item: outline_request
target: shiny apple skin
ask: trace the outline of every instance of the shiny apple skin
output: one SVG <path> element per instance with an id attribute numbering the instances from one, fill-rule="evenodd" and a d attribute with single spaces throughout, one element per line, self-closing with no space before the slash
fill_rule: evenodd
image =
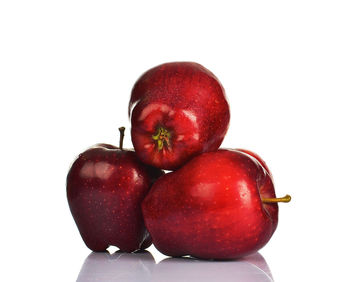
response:
<path id="1" fill-rule="evenodd" d="M 194 257 L 206 259 L 234 259 L 254 253 L 264 246 L 269 240 L 277 227 L 278 217 L 278 204 L 263 204 L 261 198 L 275 198 L 274 186 L 270 174 L 256 158 L 239 150 L 217 150 L 219 151 L 201 154 L 176 171 L 165 175 L 157 180 L 141 205 L 146 226 L 152 237 L 153 243 L 159 251 L 166 255 L 173 256 L 179 256 L 190 255 Z"/>
<path id="2" fill-rule="evenodd" d="M 67 177 L 67 198 L 71 212 L 81 235 L 88 248 L 94 251 L 105 251 L 110 245 L 117 246 L 120 250 L 128 252 L 146 248 L 151 245 L 151 239 L 145 227 L 141 210 L 141 204 L 152 184 L 163 172 L 158 169 L 142 164 L 132 150 L 121 150 L 111 145 L 105 144 L 97 144 L 79 155 L 71 167 Z"/>
<path id="3" fill-rule="evenodd" d="M 228 102 L 226 98 L 224 89 L 218 79 L 208 70 L 199 64 L 191 62 L 175 62 L 163 64 L 147 71 L 138 79 L 133 88 L 129 105 L 129 114 L 131 118 L 132 128 L 131 132 L 133 145 L 137 154 L 144 163 L 163 169 L 172 170 L 176 169 L 198 154 L 217 150 L 222 142 L 229 126 L 230 115 Z M 170 139 L 163 148 L 159 149 L 157 142 L 151 137 L 157 135 L 158 128 L 165 128 L 170 134 Z"/>
<path id="4" fill-rule="evenodd" d="M 272 173 L 271 175 L 270 171 L 265 162 L 259 155 L 254 152 L 253 152 L 249 150 L 239 148 L 234 150 L 239 151 L 247 154 L 251 156 L 257 160 L 264 168 L 269 174 L 272 179 Z"/>

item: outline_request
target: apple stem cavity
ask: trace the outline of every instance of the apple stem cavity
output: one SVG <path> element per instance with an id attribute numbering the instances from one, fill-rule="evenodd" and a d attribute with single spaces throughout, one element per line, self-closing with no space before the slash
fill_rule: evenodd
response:
<path id="1" fill-rule="evenodd" d="M 287 203 L 291 201 L 291 196 L 287 194 L 286 196 L 279 198 L 262 198 L 262 202 L 266 204 L 271 203 L 277 203 L 282 202 Z"/>
<path id="2" fill-rule="evenodd" d="M 155 135 L 152 135 L 152 139 L 157 143 L 157 146 L 159 151 L 163 149 L 164 145 L 165 145 L 168 147 L 170 144 L 170 132 L 162 127 L 159 127 Z"/>
<path id="3" fill-rule="evenodd" d="M 125 127 L 120 127 L 119 130 L 120 134 L 119 145 L 119 149 L 122 150 L 123 150 L 123 143 L 124 137 Z"/>

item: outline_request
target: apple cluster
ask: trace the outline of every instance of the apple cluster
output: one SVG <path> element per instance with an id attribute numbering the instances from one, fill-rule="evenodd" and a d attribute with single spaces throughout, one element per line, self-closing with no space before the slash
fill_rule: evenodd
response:
<path id="1" fill-rule="evenodd" d="M 234 259 L 256 252 L 268 242 L 276 229 L 278 221 L 278 202 L 290 202 L 290 195 L 276 199 L 272 175 L 265 163 L 258 155 L 250 151 L 241 149 L 219 149 L 229 126 L 230 114 L 229 106 L 224 89 L 218 79 L 207 69 L 197 63 L 189 62 L 175 62 L 160 65 L 145 72 L 137 81 L 132 90 L 129 106 L 129 115 L 131 119 L 131 136 L 134 150 L 123 149 L 124 128 L 120 128 L 120 142 L 119 147 L 107 144 L 98 144 L 81 153 L 70 168 L 67 178 L 67 196 L 70 209 L 80 233 L 87 247 L 96 252 L 104 251 L 110 246 L 117 246 L 121 251 L 130 252 L 147 248 L 153 243 L 158 250 L 166 255 L 178 257 L 188 255 L 204 259 Z M 165 174 L 163 170 L 172 171 Z"/>

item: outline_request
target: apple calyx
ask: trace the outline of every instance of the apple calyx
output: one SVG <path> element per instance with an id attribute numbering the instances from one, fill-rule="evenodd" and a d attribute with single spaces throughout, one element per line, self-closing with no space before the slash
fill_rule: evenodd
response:
<path id="1" fill-rule="evenodd" d="M 170 144 L 170 139 L 171 135 L 169 131 L 162 127 L 159 127 L 155 135 L 152 135 L 152 139 L 157 143 L 157 146 L 159 151 L 163 149 L 163 148 L 165 144 L 168 148 Z"/>
<path id="2" fill-rule="evenodd" d="M 262 198 L 262 202 L 265 204 L 272 203 L 277 203 L 282 202 L 287 203 L 291 201 L 291 196 L 287 194 L 286 196 L 279 198 Z"/>
<path id="3" fill-rule="evenodd" d="M 125 127 L 120 127 L 119 130 L 120 134 L 119 145 L 119 149 L 122 150 L 123 150 L 123 143 L 124 137 Z"/>

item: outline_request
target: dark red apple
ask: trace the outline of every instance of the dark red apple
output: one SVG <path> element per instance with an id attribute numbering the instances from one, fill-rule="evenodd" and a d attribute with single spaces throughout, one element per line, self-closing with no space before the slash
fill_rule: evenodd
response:
<path id="1" fill-rule="evenodd" d="M 121 128 L 121 139 L 119 148 L 106 144 L 97 144 L 79 155 L 73 164 L 67 176 L 67 196 L 70 209 L 82 237 L 87 247 L 94 251 L 104 251 L 111 245 L 116 246 L 123 251 L 130 252 L 147 247 L 152 243 L 144 224 L 141 209 L 141 204 L 152 184 L 163 172 L 158 169 L 143 164 L 137 157 L 134 151 L 122 149 L 122 142 L 125 128 Z"/>
<path id="2" fill-rule="evenodd" d="M 150 233 L 154 244 L 159 251 L 167 255 L 174 256 L 190 255 L 194 257 L 208 259 L 233 259 L 248 255 L 257 251 L 267 243 L 276 229 L 278 220 L 278 207 L 277 202 L 286 202 L 290 200 L 290 195 L 283 198 L 276 198 L 272 178 L 266 166 L 256 154 L 245 150 L 217 150 L 219 151 L 201 154 L 193 159 L 176 171 L 165 175 L 158 179 L 141 205 L 146 226 Z"/>
<path id="3" fill-rule="evenodd" d="M 137 154 L 143 162 L 162 169 L 173 170 L 179 167 L 198 154 L 205 152 L 217 150 L 222 142 L 227 131 L 230 117 L 229 107 L 223 87 L 215 76 L 208 70 L 199 64 L 191 62 L 175 62 L 161 65 L 149 70 L 138 79 L 133 88 L 129 105 L 129 115 L 131 115 L 132 129 L 132 141 Z"/>

